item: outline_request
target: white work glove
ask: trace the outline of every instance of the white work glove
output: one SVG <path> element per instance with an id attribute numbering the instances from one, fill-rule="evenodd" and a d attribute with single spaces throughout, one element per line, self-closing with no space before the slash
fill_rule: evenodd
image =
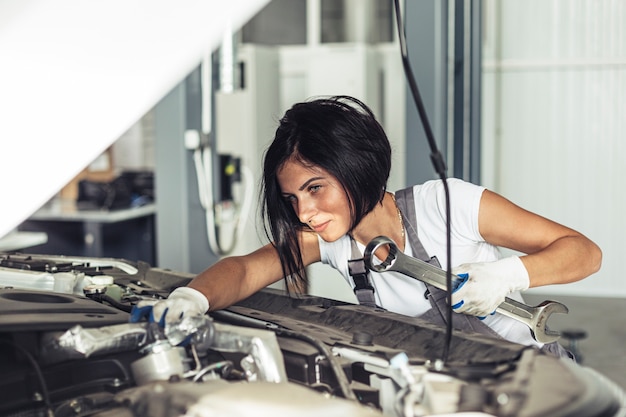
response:
<path id="1" fill-rule="evenodd" d="M 180 321 L 184 316 L 203 315 L 209 310 L 209 303 L 205 295 L 198 291 L 189 287 L 179 287 L 170 293 L 167 299 L 159 301 L 153 305 L 152 312 L 154 322 L 160 322 L 165 313 L 165 324 L 168 324 Z"/>
<path id="2" fill-rule="evenodd" d="M 529 277 L 526 269 L 518 256 L 512 256 L 492 262 L 462 264 L 452 269 L 452 273 L 463 278 L 462 282 L 452 293 L 452 307 L 455 312 L 482 317 L 493 314 L 498 306 L 504 301 L 506 296 L 515 291 L 527 290 L 529 286 Z"/>

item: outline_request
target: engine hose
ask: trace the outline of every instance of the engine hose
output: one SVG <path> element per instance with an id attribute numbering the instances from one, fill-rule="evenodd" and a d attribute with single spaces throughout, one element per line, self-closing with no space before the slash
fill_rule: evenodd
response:
<path id="1" fill-rule="evenodd" d="M 132 309 L 133 306 L 118 302 L 117 300 L 111 297 L 106 295 L 102 295 L 101 298 L 102 301 L 106 301 L 108 303 L 112 306 L 122 311 L 130 313 Z"/>
<path id="2" fill-rule="evenodd" d="M 327 359 L 334 373 L 344 398 L 351 400 L 358 401 L 356 394 L 354 392 L 350 386 L 350 382 L 338 361 L 327 346 L 322 342 L 315 338 L 289 330 L 283 328 L 273 329 L 273 330 L 277 336 L 287 337 L 304 341 L 316 347 L 321 354 Z"/>

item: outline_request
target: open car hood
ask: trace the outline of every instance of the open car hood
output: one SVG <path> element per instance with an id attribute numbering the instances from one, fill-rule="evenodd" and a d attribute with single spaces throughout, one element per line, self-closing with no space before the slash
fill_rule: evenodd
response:
<path id="1" fill-rule="evenodd" d="M 5 201 L 0 218 L 0 239 L 38 209 L 125 132 L 200 64 L 201 60 L 215 49 L 228 31 L 237 30 L 266 4 L 269 0 L 182 0 L 175 2 L 163 0 L 110 0 L 98 2 L 75 0 L 2 0 L 0 4 L 0 143 L 0 178 L 19 180 L 5 181 L 4 194 L 11 202 Z"/>

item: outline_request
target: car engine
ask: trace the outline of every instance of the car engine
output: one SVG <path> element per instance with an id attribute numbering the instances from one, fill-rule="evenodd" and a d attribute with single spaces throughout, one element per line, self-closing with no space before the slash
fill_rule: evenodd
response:
<path id="1" fill-rule="evenodd" d="M 189 282 L 193 276 L 120 259 L 98 259 L 0 252 L 0 416 L 160 416 L 376 416 L 405 417 L 439 415 L 478 416 L 616 416 L 620 411 L 620 393 L 605 384 L 602 378 L 571 361 L 548 356 L 537 349 L 476 334 L 453 332 L 447 362 L 440 360 L 446 339 L 445 329 L 419 319 L 329 299 L 307 296 L 291 297 L 281 291 L 268 288 L 233 306 L 201 317 L 187 317 L 171 325 L 163 326 L 135 307 L 165 298 L 173 289 Z"/>

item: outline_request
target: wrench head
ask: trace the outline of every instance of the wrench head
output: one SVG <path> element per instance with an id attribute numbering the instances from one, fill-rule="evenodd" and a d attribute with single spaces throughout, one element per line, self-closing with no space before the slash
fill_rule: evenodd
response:
<path id="1" fill-rule="evenodd" d="M 370 241 L 367 245 L 364 251 L 364 260 L 366 267 L 376 272 L 384 272 L 391 266 L 396 259 L 396 255 L 398 250 L 394 241 L 385 236 L 378 236 Z M 377 263 L 375 260 L 375 251 L 386 245 L 389 251 L 387 257 L 382 263 Z"/>
<path id="2" fill-rule="evenodd" d="M 533 336 L 538 342 L 545 343 L 551 343 L 557 341 L 561 336 L 560 332 L 551 330 L 547 326 L 547 321 L 553 313 L 559 313 L 567 314 L 569 311 L 566 305 L 556 301 L 546 300 L 533 308 L 533 317 L 529 326 Z"/>

